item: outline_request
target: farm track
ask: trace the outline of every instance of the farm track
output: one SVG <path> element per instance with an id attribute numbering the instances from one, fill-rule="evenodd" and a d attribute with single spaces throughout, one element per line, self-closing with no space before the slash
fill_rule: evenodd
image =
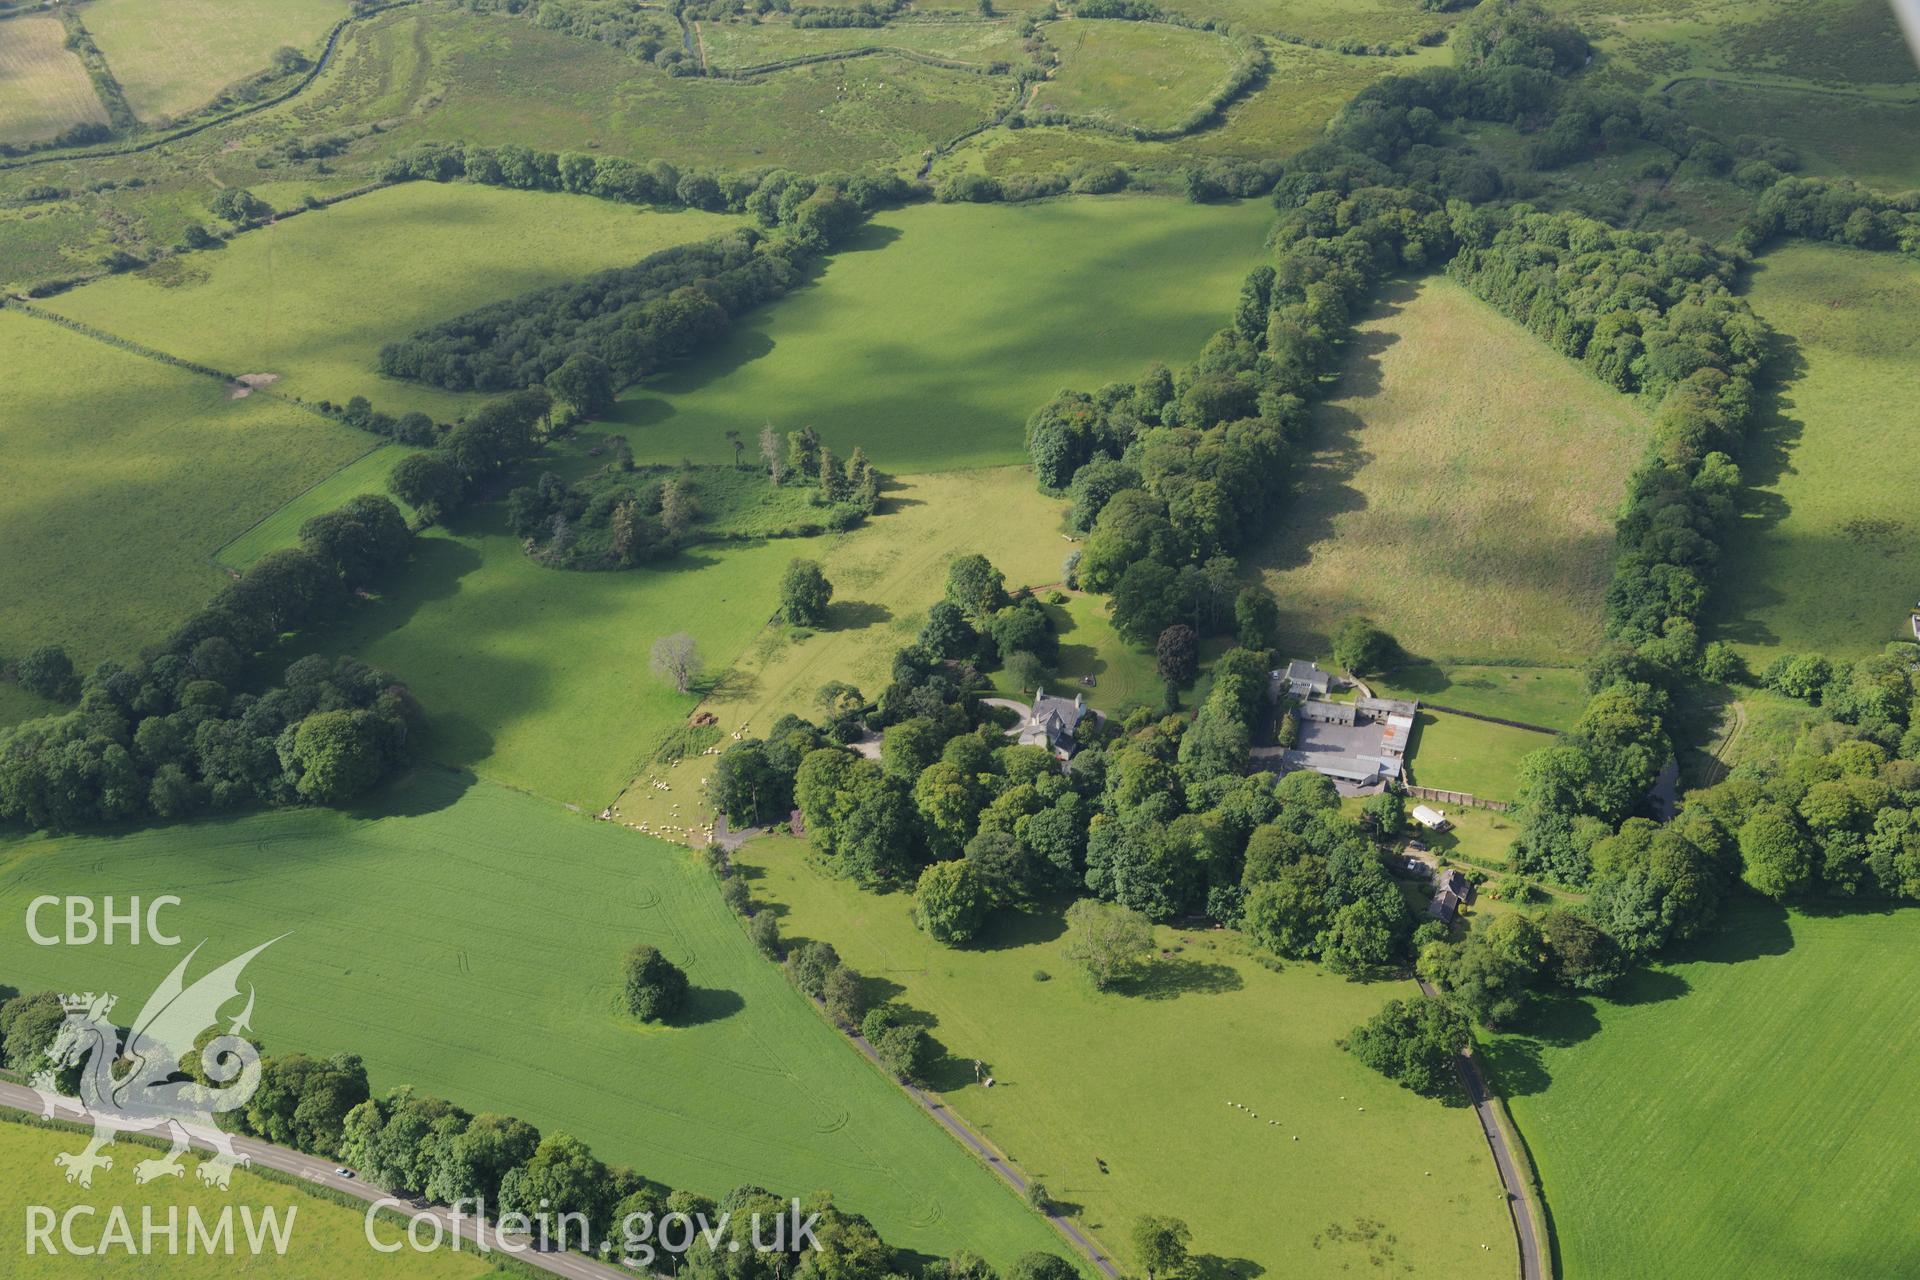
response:
<path id="1" fill-rule="evenodd" d="M 1543 1261 L 1544 1253 L 1540 1232 L 1515 1155 L 1495 1112 L 1495 1103 L 1477 1062 L 1470 1053 L 1463 1053 L 1457 1058 L 1456 1067 L 1494 1158 L 1504 1189 L 1518 1247 L 1521 1280 L 1548 1280 L 1549 1273 Z M 1418 978 L 1418 986 L 1428 998 L 1439 999 L 1439 993 L 1423 978 Z"/>
<path id="2" fill-rule="evenodd" d="M 372 1185 L 333 1173 L 336 1162 L 235 1134 L 231 1143 L 251 1163 L 369 1203 L 383 1201 L 412 1218 L 435 1219 L 462 1241 L 480 1246 L 482 1225 L 469 1217 L 454 1218 L 446 1208 L 405 1202 Z M 632 1280 L 633 1272 L 602 1264 L 578 1254 L 536 1251 L 530 1239 L 513 1238 L 516 1247 L 499 1251 L 524 1264 L 569 1280 Z M 0 1081 L 0 1106 L 38 1116 L 49 1114 L 39 1094 L 24 1086 Z M 53 1117 L 81 1124 L 87 1119 L 76 1100 L 61 1098 Z M 210 1151 L 212 1145 L 195 1138 L 194 1146 Z M 504 1238 L 498 1231 L 487 1232 L 497 1244 Z"/>

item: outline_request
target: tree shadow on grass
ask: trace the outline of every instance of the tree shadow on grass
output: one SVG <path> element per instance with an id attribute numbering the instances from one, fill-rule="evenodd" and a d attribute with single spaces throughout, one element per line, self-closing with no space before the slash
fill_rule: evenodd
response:
<path id="1" fill-rule="evenodd" d="M 682 1027 L 693 1027 L 721 1021 L 738 1013 L 745 1008 L 745 1001 L 738 993 L 729 989 L 692 986 L 688 991 L 684 1005 L 673 1024 Z"/>
<path id="2" fill-rule="evenodd" d="M 386 787 L 347 809 L 349 816 L 360 819 L 376 819 L 386 817 L 420 817 L 450 808 L 478 782 L 476 775 L 465 769 L 436 764 L 425 764 L 411 770 Z"/>
<path id="3" fill-rule="evenodd" d="M 1659 1003 L 1688 995 L 1692 989 L 1691 984 L 1680 974 L 1671 970 L 1642 968 L 1631 973 L 1605 994 L 1610 1004 L 1632 1007 Z"/>
<path id="4" fill-rule="evenodd" d="M 1481 1045 L 1476 1051 L 1491 1092 L 1508 1098 L 1537 1095 L 1546 1091 L 1553 1079 L 1544 1064 L 1543 1045 L 1538 1041 L 1518 1036 L 1505 1036 Z"/>
<path id="5" fill-rule="evenodd" d="M 1241 990 L 1245 982 L 1239 971 L 1228 965 L 1180 956 L 1163 955 L 1149 961 L 1136 972 L 1112 984 L 1110 988 L 1116 994 L 1148 1000 L 1171 1000 L 1187 994 L 1220 994 Z"/>
<path id="6" fill-rule="evenodd" d="M 1055 911 L 1019 911 L 1005 910 L 993 914 L 984 930 L 974 940 L 969 949 L 983 951 L 1011 950 L 1054 941 L 1065 933 L 1064 915 Z"/>
<path id="7" fill-rule="evenodd" d="M 1738 963 L 1768 956 L 1784 955 L 1793 948 L 1794 939 L 1787 910 L 1779 903 L 1757 897 L 1749 897 L 1728 908 L 1718 926 L 1705 937 L 1675 956 L 1676 960 L 1722 964 Z"/>
<path id="8" fill-rule="evenodd" d="M 1232 1258 L 1208 1254 L 1194 1254 L 1189 1257 L 1187 1274 L 1190 1280 L 1251 1280 L 1266 1273 L 1266 1268 L 1253 1260 L 1242 1258 Z"/>
<path id="9" fill-rule="evenodd" d="M 844 600 L 831 603 L 828 608 L 827 628 L 834 631 L 852 631 L 882 624 L 891 620 L 894 615 L 886 605 L 875 602 Z"/>

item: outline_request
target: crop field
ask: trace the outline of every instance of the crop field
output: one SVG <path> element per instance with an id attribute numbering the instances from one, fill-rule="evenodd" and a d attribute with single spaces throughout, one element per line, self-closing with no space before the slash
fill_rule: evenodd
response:
<path id="1" fill-rule="evenodd" d="M 1094 993 L 1061 953 L 1062 922 L 1056 909 L 1003 919 L 975 948 L 944 950 L 913 928 L 907 896 L 866 894 L 809 866 L 802 841 L 781 837 L 756 841 L 739 854 L 756 899 L 777 904 L 786 936 L 830 940 L 848 963 L 937 1020 L 931 1032 L 957 1060 L 937 1084 L 949 1104 L 1059 1200 L 1079 1206 L 1079 1218 L 1132 1274 L 1127 1228 L 1140 1213 L 1170 1214 L 1192 1224 L 1201 1274 L 1335 1275 L 1368 1268 L 1463 1276 L 1505 1277 L 1512 1272 L 1511 1229 L 1489 1154 L 1467 1110 L 1415 1096 L 1369 1071 L 1333 1044 L 1390 998 L 1412 993 L 1411 983 L 1354 984 L 1305 963 L 1272 970 L 1256 964 L 1235 934 L 1161 929 L 1162 957 L 1127 989 Z M 968 1063 L 981 1059 L 996 1083 L 983 1089 Z"/>
<path id="2" fill-rule="evenodd" d="M 921 205 L 881 213 L 834 254 L 817 283 L 744 318 L 709 352 L 626 393 L 617 416 L 642 460 L 731 460 L 723 431 L 814 426 L 841 457 L 860 445 L 884 471 L 898 473 L 1023 462 L 1025 421 L 1062 387 L 1094 388 L 1110 380 L 1134 378 L 1150 360 L 1182 361 L 1226 321 L 1242 275 L 1257 262 L 1270 211 L 1263 201 L 1205 207 L 1154 197 L 1101 197 L 1050 201 L 1028 206 Z"/>
<path id="3" fill-rule="evenodd" d="M 7 497 L 0 507 L 0 601 L 33 601 L 33 608 L 0 608 L 0 653 L 17 654 L 39 643 L 63 643 L 82 671 L 107 657 L 127 658 L 206 602 L 225 580 L 210 560 L 216 548 L 368 448 L 371 437 L 265 396 L 230 401 L 223 383 L 131 354 L 22 313 L 0 310 L 0 349 L 7 352 L 8 375 L 0 380 L 0 423 L 6 423 Z"/>
<path id="4" fill-rule="evenodd" d="M 733 218 L 694 211 L 655 212 L 588 197 L 523 192 L 473 185 L 418 182 L 388 188 L 244 234 L 222 249 L 183 257 L 184 273 L 155 280 L 132 275 L 111 278 L 54 299 L 55 309 L 107 331 L 233 373 L 277 373 L 276 393 L 339 403 L 361 393 L 390 413 L 419 408 L 446 419 L 464 412 L 476 399 L 380 377 L 374 365 L 380 345 L 482 303 L 637 260 L 663 247 L 707 238 L 736 224 Z"/>
<path id="5" fill-rule="evenodd" d="M 1126 21 L 1088 20 L 1053 25 L 1046 30 L 1050 43 L 1061 53 L 1061 66 L 1052 78 L 1038 85 L 1031 103 L 1037 108 L 1146 128 L 1169 128 L 1182 122 L 1211 95 L 1239 59 L 1232 47 L 1221 36 L 1167 24 Z"/>
<path id="6" fill-rule="evenodd" d="M 1719 578 L 1720 632 L 1761 666 L 1779 651 L 1820 650 L 1838 656 L 1859 657 L 1908 632 L 1906 618 L 1920 591 L 1920 543 L 1911 498 L 1920 479 L 1920 461 L 1910 443 L 1920 412 L 1920 267 L 1896 257 L 1826 246 L 1792 245 L 1767 253 L 1754 272 L 1749 296 L 1757 312 L 1792 342 L 1782 374 L 1787 379 L 1746 458 L 1749 482 L 1762 490 L 1728 548 L 1727 570 Z"/>
<path id="7" fill-rule="evenodd" d="M 65 32 L 59 19 L 50 17 L 26 16 L 9 19 L 0 31 L 0 141 L 33 142 L 53 137 L 72 125 L 90 122 L 104 124 L 109 120 L 79 57 L 64 47 Z"/>
<path id="8" fill-rule="evenodd" d="M 892 21 L 883 28 L 801 28 L 779 20 L 704 22 L 698 24 L 710 67 L 726 69 L 760 65 L 788 58 L 872 46 L 906 50 L 983 67 L 995 61 L 1016 62 L 1026 57 L 1012 18 L 980 20 Z"/>
<path id="9" fill-rule="evenodd" d="M 1588 699 L 1582 671 L 1576 668 L 1415 664 L 1398 667 L 1382 678 L 1368 678 L 1368 684 L 1381 696 L 1415 698 L 1423 702 L 1560 730 L 1570 729 L 1578 719 Z"/>
<path id="10" fill-rule="evenodd" d="M 1480 798 L 1511 801 L 1517 798 L 1519 764 L 1528 754 L 1554 744 L 1551 735 L 1423 709 L 1417 715 L 1415 735 L 1408 752 L 1414 782 L 1421 786 L 1468 792 Z"/>
<path id="11" fill-rule="evenodd" d="M 1920 185 L 1920 93 L 1900 101 L 1867 96 L 1777 89 L 1718 80 L 1691 80 L 1677 86 L 1666 96 L 1688 119 L 1708 129 L 1723 129 L 1732 121 L 1766 120 L 1768 133 L 1796 150 L 1806 174 L 1851 177 L 1873 186 L 1896 191 Z"/>
<path id="12" fill-rule="evenodd" d="M 683 166 L 747 168 L 776 165 L 801 172 L 904 164 L 989 118 L 1013 91 L 1012 81 L 881 56 L 802 67 L 753 81 L 670 77 L 607 46 L 532 27 L 524 21 L 448 10 L 406 10 L 385 16 L 357 35 L 339 73 L 328 73 L 341 94 L 391 96 L 400 87 L 417 102 L 429 84 L 443 95 L 431 111 L 394 129 L 386 144 L 396 150 L 424 139 L 462 141 L 476 137 L 550 149 L 578 149 L 585 141 L 638 159 L 664 158 Z"/>
<path id="13" fill-rule="evenodd" d="M 253 1026 L 271 1050 L 363 1054 L 377 1092 L 410 1082 L 474 1111 L 502 1111 L 589 1142 L 602 1159 L 714 1196 L 747 1181 L 795 1195 L 830 1186 L 839 1204 L 868 1216 L 892 1244 L 942 1255 L 966 1245 L 1003 1265 L 1024 1249 L 1065 1249 L 1052 1230 L 856 1054 L 755 949 L 688 852 L 456 774 L 430 768 L 395 786 L 376 809 L 282 811 L 123 835 L 0 844 L 0 901 L 15 919 L 36 892 L 179 895 L 179 935 L 207 941 L 209 963 L 288 932 L 248 968 L 259 995 Z M 0 942 L 0 971 L 16 987 L 111 990 L 138 1001 L 178 958 L 145 947 L 39 948 L 14 928 Z M 615 1011 L 620 955 L 638 941 L 653 943 L 686 968 L 693 985 L 691 1013 L 681 1026 L 647 1028 Z"/>
<path id="14" fill-rule="evenodd" d="M 144 121 L 181 115 L 209 103 L 224 87 L 267 69 L 272 52 L 282 46 L 294 47 L 310 57 L 317 56 L 322 38 L 348 11 L 342 0 L 92 0 L 84 9 L 85 23 L 138 116 Z"/>
<path id="15" fill-rule="evenodd" d="M 137 1277 L 153 1280 L 217 1280 L 265 1269 L 246 1255 L 245 1211 L 274 1213 L 281 1224 L 292 1223 L 285 1254 L 267 1254 L 275 1280 L 335 1280 L 344 1273 L 373 1280 L 472 1280 L 497 1273 L 491 1264 L 471 1251 L 377 1253 L 366 1244 L 365 1210 L 325 1199 L 288 1182 L 238 1169 L 227 1191 L 204 1187 L 193 1174 L 135 1185 L 132 1164 L 160 1154 L 129 1142 L 116 1145 L 115 1169 L 99 1175 L 91 1191 L 69 1184 L 54 1162 L 55 1154 L 79 1150 L 87 1134 L 0 1120 L 0 1164 L 9 1174 L 0 1185 L 0 1209 L 11 1223 L 26 1223 L 30 1206 L 43 1206 L 62 1216 L 75 1207 L 91 1207 L 96 1215 L 75 1218 L 74 1241 L 83 1246 L 99 1243 L 113 1207 L 124 1209 L 137 1237 L 145 1208 L 163 1228 L 170 1212 L 178 1212 L 181 1243 L 177 1254 L 167 1255 L 165 1236 L 155 1236 L 158 1256 L 136 1256 L 115 1246 L 96 1256 L 76 1256 L 57 1243 L 52 1257 L 42 1248 L 35 1253 L 30 1274 L 48 1280 Z M 211 1230 L 230 1207 L 233 1215 L 232 1231 L 241 1259 L 187 1253 L 188 1211 L 196 1209 Z M 374 1228 L 384 1243 L 401 1238 L 405 1225 L 389 1221 Z M 200 1152 L 183 1161 L 191 1169 Z M 24 1231 L 17 1247 L 27 1248 Z"/>
<path id="16" fill-rule="evenodd" d="M 1706 1280 L 1784 1280 L 1818 1274 L 1892 1280 L 1920 1269 L 1920 1249 L 1897 1189 L 1920 1177 L 1920 1158 L 1909 1140 L 1920 1114 L 1920 910 L 1821 916 L 1750 902 L 1736 906 L 1712 942 L 1682 962 L 1660 966 L 1631 980 L 1614 1001 L 1562 1001 L 1529 1034 L 1498 1037 L 1489 1047 L 1495 1087 L 1504 1091 L 1544 1181 L 1566 1280 L 1632 1275 L 1685 1275 Z"/>
<path id="17" fill-rule="evenodd" d="M 1337 395 L 1316 407 L 1315 451 L 1270 541 L 1257 558 L 1281 604 L 1283 650 L 1316 654 L 1339 619 L 1354 612 L 1371 616 L 1415 656 L 1471 663 L 1491 658 L 1565 664 L 1583 661 L 1596 645 L 1613 550 L 1612 516 L 1648 429 L 1641 410 L 1444 277 L 1432 277 L 1396 288 L 1360 322 Z"/>

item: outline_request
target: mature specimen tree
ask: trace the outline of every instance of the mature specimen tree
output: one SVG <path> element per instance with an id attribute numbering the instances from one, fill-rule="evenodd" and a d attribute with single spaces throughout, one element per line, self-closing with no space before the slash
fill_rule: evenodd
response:
<path id="1" fill-rule="evenodd" d="M 1183 688 L 1190 686 L 1197 676 L 1199 648 L 1198 635 L 1191 626 L 1176 624 L 1163 630 L 1158 637 L 1155 649 L 1156 671 L 1168 685 Z"/>
<path id="2" fill-rule="evenodd" d="M 1623 975 L 1627 963 L 1612 937 L 1585 916 L 1569 909 L 1556 907 L 1544 912 L 1538 920 L 1547 947 L 1551 974 L 1560 984 L 1578 991 L 1604 992 Z"/>
<path id="3" fill-rule="evenodd" d="M 841 966 L 837 952 L 831 944 L 823 941 L 811 941 L 793 949 L 786 958 L 784 966 L 789 977 L 800 990 L 811 996 L 818 998 L 823 996 L 828 976 Z"/>
<path id="4" fill-rule="evenodd" d="M 851 1029 L 858 1027 L 867 1010 L 869 1004 L 865 983 L 857 972 L 845 966 L 839 966 L 830 971 L 823 980 L 821 996 L 829 1016 L 840 1026 Z"/>
<path id="5" fill-rule="evenodd" d="M 1024 650 L 1016 650 L 1005 655 L 1003 667 L 1015 687 L 1023 691 L 1040 691 L 1044 686 L 1046 675 L 1046 664 L 1034 653 Z"/>
<path id="6" fill-rule="evenodd" d="M 1129 1231 L 1136 1255 L 1149 1280 L 1177 1276 L 1186 1269 L 1189 1258 L 1190 1228 L 1180 1219 L 1164 1216 L 1146 1215 L 1137 1219 Z"/>
<path id="7" fill-rule="evenodd" d="M 906 1020 L 911 1012 L 898 1004 L 885 1004 L 869 1010 L 861 1021 L 861 1035 L 870 1043 L 881 1060 L 901 1080 L 910 1084 L 923 1084 L 927 1071 L 937 1058 L 938 1050 L 921 1025 Z"/>
<path id="8" fill-rule="evenodd" d="M 655 675 L 672 683 L 679 693 L 686 694 L 703 668 L 696 643 L 689 633 L 680 632 L 657 639 L 651 650 L 650 667 Z"/>
<path id="9" fill-rule="evenodd" d="M 770 759 L 766 743 L 756 739 L 746 739 L 728 746 L 717 761 L 708 792 L 717 809 L 732 823 L 742 826 L 758 825 L 776 820 L 785 813 L 785 802 L 790 799 L 790 780 L 783 778 Z"/>
<path id="10" fill-rule="evenodd" d="M 430 523 L 458 507 L 465 493 L 465 478 L 451 457 L 441 450 L 411 454 L 396 465 L 388 480 L 388 491 L 416 510 L 424 520 Z"/>
<path id="11" fill-rule="evenodd" d="M 936 941 L 948 946 L 960 946 L 971 940 L 984 920 L 988 903 L 986 893 L 976 869 L 970 861 L 963 859 L 932 863 L 920 875 L 914 894 L 914 918 L 918 927 Z"/>
<path id="12" fill-rule="evenodd" d="M 776 488 L 780 485 L 783 472 L 784 455 L 784 446 L 779 434 L 772 425 L 764 425 L 758 437 L 759 453 L 767 468 L 771 484 Z"/>
<path id="13" fill-rule="evenodd" d="M 1362 1062 L 1413 1091 L 1430 1094 L 1442 1091 L 1452 1079 L 1458 1055 L 1466 1050 L 1472 1035 L 1466 1016 L 1448 1002 L 1423 996 L 1410 1000 L 1394 1000 L 1350 1035 L 1346 1047 Z"/>
<path id="14" fill-rule="evenodd" d="M 627 954 L 623 963 L 623 993 L 627 1011 L 644 1022 L 661 1022 L 671 1020 L 683 1007 L 689 986 L 686 974 L 666 959 L 658 949 L 648 944 L 637 944 Z"/>
<path id="15" fill-rule="evenodd" d="M 1814 868 L 1815 852 L 1811 843 L 1789 813 L 1775 805 L 1757 809 L 1738 832 L 1739 850 L 1744 867 L 1743 878 L 1756 891 L 1776 899 L 1785 897 L 1802 889 L 1811 881 Z"/>
<path id="16" fill-rule="evenodd" d="M 1333 656 L 1337 665 L 1351 674 L 1362 675 L 1381 670 L 1397 651 L 1397 646 L 1391 637 L 1364 617 L 1354 615 L 1346 618 L 1335 628 L 1332 638 Z"/>
<path id="17" fill-rule="evenodd" d="M 572 355 L 544 379 L 547 389 L 571 406 L 580 417 L 590 419 L 602 417 L 613 407 L 615 392 L 612 369 L 599 356 L 583 351 Z"/>
<path id="18" fill-rule="evenodd" d="M 946 584 L 946 600 L 958 607 L 976 626 L 985 626 L 996 612 L 1008 603 L 1004 575 L 981 554 L 969 554 L 958 558 L 950 564 Z"/>
<path id="19" fill-rule="evenodd" d="M 791 625 L 813 627 L 825 626 L 833 589 L 818 562 L 797 557 L 790 562 L 782 578 L 780 612 L 782 618 Z"/>
<path id="20" fill-rule="evenodd" d="M 1153 945 L 1152 927 L 1144 915 L 1130 908 L 1089 898 L 1083 898 L 1073 903 L 1066 914 L 1067 936 L 1064 954 L 1084 972 L 1096 989 L 1105 990 L 1132 971 L 1151 950 Z"/>
<path id="21" fill-rule="evenodd" d="M 359 797 L 379 780 L 386 762 L 389 737 L 387 721 L 367 710 L 334 710 L 317 712 L 305 718 L 294 732 L 286 765 L 301 797 L 319 804 L 337 804 Z"/>
<path id="22" fill-rule="evenodd" d="M 1393 791 L 1382 791 L 1363 802 L 1361 820 L 1363 826 L 1382 841 L 1390 840 L 1399 833 L 1405 822 L 1405 803 L 1403 795 Z"/>
<path id="23" fill-rule="evenodd" d="M 1271 645 L 1273 636 L 1279 625 L 1279 609 L 1273 594 L 1262 585 L 1251 585 L 1242 589 L 1235 599 L 1234 614 L 1236 637 L 1242 647 L 1263 652 Z"/>
<path id="24" fill-rule="evenodd" d="M 31 651 L 14 664 L 14 678 L 23 689 L 44 698 L 57 701 L 69 701 L 77 695 L 80 686 L 72 662 L 60 645 L 45 645 Z"/>
<path id="25" fill-rule="evenodd" d="M 979 651 L 980 635 L 968 621 L 964 612 L 953 602 L 944 599 L 935 603 L 929 608 L 926 621 L 918 637 L 918 643 L 940 657 L 950 659 L 971 658 Z"/>

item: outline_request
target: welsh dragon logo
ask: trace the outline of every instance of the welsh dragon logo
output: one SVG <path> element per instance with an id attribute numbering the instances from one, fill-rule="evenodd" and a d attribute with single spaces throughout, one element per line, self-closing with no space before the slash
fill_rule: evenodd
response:
<path id="1" fill-rule="evenodd" d="M 160 984 L 122 1038 L 109 1016 L 118 997 L 91 992 L 61 997 L 66 1017 L 48 1055 L 53 1065 L 30 1081 L 48 1117 L 55 1115 L 57 1072 L 84 1062 L 78 1098 L 95 1131 L 84 1151 L 56 1155 L 68 1181 L 89 1188 L 96 1169 L 112 1169 L 112 1157 L 101 1153 L 121 1133 L 165 1129 L 173 1146 L 164 1156 L 140 1161 L 133 1169 L 137 1184 L 185 1173 L 179 1158 L 196 1138 L 217 1153 L 196 1170 L 202 1182 L 226 1189 L 234 1166 L 248 1164 L 248 1157 L 233 1150 L 232 1137 L 215 1126 L 215 1115 L 241 1108 L 254 1095 L 262 1074 L 258 1049 L 240 1033 L 248 1029 L 254 1001 L 250 985 L 244 1009 L 218 1034 L 199 1045 L 203 1032 L 218 1029 L 220 1009 L 240 995 L 240 973 L 274 938 L 187 985 L 184 974 L 200 947 L 196 946 Z M 185 1067 L 197 1055 L 198 1076 Z"/>

